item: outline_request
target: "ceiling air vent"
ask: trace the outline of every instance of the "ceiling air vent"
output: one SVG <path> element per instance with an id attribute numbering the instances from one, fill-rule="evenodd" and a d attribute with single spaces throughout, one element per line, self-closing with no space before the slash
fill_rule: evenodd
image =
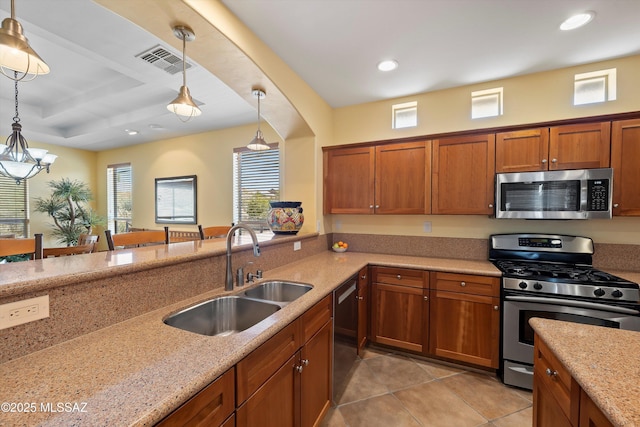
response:
<path id="1" fill-rule="evenodd" d="M 172 75 L 173 75 L 182 71 L 182 59 L 160 45 L 157 45 L 137 55 L 136 58 L 139 58 Z M 187 61 L 186 64 L 186 69 L 192 68 L 192 64 Z"/>

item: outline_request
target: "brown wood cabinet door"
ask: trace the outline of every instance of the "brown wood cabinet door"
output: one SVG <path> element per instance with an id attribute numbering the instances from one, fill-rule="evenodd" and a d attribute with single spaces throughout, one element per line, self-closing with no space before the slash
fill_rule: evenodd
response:
<path id="1" fill-rule="evenodd" d="M 375 214 L 428 214 L 431 210 L 431 141 L 421 141 L 423 142 L 400 143 L 376 146 L 375 179 Z"/>
<path id="2" fill-rule="evenodd" d="M 613 215 L 628 216 L 640 216 L 640 119 L 613 122 L 611 148 L 611 165 L 614 171 L 613 184 Z"/>
<path id="3" fill-rule="evenodd" d="M 598 168 L 606 168 L 610 166 L 610 159 L 611 123 L 607 122 L 560 126 L 550 128 L 549 157 L 549 170 L 581 169 Z"/>
<path id="4" fill-rule="evenodd" d="M 367 342 L 368 330 L 367 330 L 369 315 L 370 288 L 369 283 L 368 267 L 364 267 L 358 272 L 357 293 L 358 300 L 357 309 L 358 316 L 357 339 L 358 346 L 356 354 L 361 355 Z"/>
<path id="5" fill-rule="evenodd" d="M 445 138 L 433 141 L 432 202 L 432 214 L 492 214 L 494 201 L 495 149 L 495 134 Z"/>
<path id="6" fill-rule="evenodd" d="M 525 130 L 509 132 L 504 132 L 496 134 L 496 173 L 503 173 L 533 171 L 543 171 L 548 169 L 549 128 L 537 128 Z"/>
<path id="7" fill-rule="evenodd" d="M 538 372 L 534 372 L 533 395 L 533 427 L 574 427 L 567 417 L 558 403 L 555 399 L 553 394 L 548 390 L 544 383 L 540 380 Z"/>
<path id="8" fill-rule="evenodd" d="M 438 356 L 491 368 L 498 368 L 500 323 L 499 298 L 480 295 L 443 291 L 431 289 L 430 323 L 430 353 Z"/>
<path id="9" fill-rule="evenodd" d="M 609 420 L 595 404 L 587 394 L 581 389 L 580 400 L 580 420 L 579 427 L 613 427 L 613 424 Z"/>
<path id="10" fill-rule="evenodd" d="M 300 376 L 296 370 L 300 356 L 299 351 L 292 356 L 248 399 L 236 411 L 236 426 L 241 427 L 292 427 L 299 426 L 299 400 Z"/>
<path id="11" fill-rule="evenodd" d="M 375 162 L 375 151 L 373 147 L 359 147 L 330 150 L 325 151 L 324 156 L 324 213 L 341 214 L 369 214 L 374 212 L 374 184 Z"/>
<path id="12" fill-rule="evenodd" d="M 421 288 L 393 285 L 375 282 L 373 286 L 372 323 L 372 337 L 375 342 L 422 353 L 425 348 L 425 330 L 428 326 L 428 309 L 427 290 Z"/>
<path id="13" fill-rule="evenodd" d="M 332 392 L 332 383 L 333 323 L 329 321 L 302 347 L 300 364 L 302 368 L 301 377 L 301 427 L 312 427 L 318 425 L 331 406 Z"/>

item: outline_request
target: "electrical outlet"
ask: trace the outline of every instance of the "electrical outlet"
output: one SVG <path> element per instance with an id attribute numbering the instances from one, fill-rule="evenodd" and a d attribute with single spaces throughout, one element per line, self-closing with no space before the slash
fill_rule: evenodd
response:
<path id="1" fill-rule="evenodd" d="M 49 317 L 49 295 L 14 302 L 0 305 L 0 329 L 4 329 L 37 320 Z"/>
<path id="2" fill-rule="evenodd" d="M 430 221 L 425 221 L 423 224 L 423 232 L 428 233 L 430 233 L 432 230 L 432 225 Z"/>
<path id="3" fill-rule="evenodd" d="M 296 241 L 295 243 L 294 241 L 293 247 L 294 251 L 302 250 L 301 249 L 301 241 Z"/>

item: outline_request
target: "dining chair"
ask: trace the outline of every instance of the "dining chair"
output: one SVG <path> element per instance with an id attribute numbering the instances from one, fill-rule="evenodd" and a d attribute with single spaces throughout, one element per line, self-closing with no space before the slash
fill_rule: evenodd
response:
<path id="1" fill-rule="evenodd" d="M 112 252 L 115 248 L 121 246 L 126 248 L 137 247 L 160 244 L 169 244 L 169 227 L 167 226 L 162 230 L 148 230 L 114 234 L 112 235 L 111 230 L 105 230 L 108 248 Z"/>
<path id="2" fill-rule="evenodd" d="M 93 245 L 92 251 L 90 252 L 94 252 L 96 248 L 100 236 L 98 235 L 86 234 L 80 234 L 79 236 L 77 245 L 80 246 L 91 244 Z"/>
<path id="3" fill-rule="evenodd" d="M 33 238 L 0 238 L 0 255 L 1 257 L 17 255 L 30 255 L 30 259 L 42 259 L 43 255 L 43 234 L 39 233 L 36 233 Z"/>
<path id="4" fill-rule="evenodd" d="M 61 247 L 43 248 L 43 258 L 54 257 L 83 254 L 90 253 L 93 251 L 95 244 L 93 243 L 87 243 L 89 244 L 65 247 Z"/>
<path id="5" fill-rule="evenodd" d="M 201 240 L 209 239 L 214 238 L 225 237 L 232 226 L 219 226 L 203 227 L 202 225 L 198 225 L 199 232 Z"/>

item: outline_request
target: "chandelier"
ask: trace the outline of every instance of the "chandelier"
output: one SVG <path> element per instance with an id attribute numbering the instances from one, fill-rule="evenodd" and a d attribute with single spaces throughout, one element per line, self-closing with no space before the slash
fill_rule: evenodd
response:
<path id="1" fill-rule="evenodd" d="M 12 132 L 7 139 L 5 144 L 0 144 L 0 175 L 16 180 L 16 184 L 20 184 L 22 180 L 25 180 L 34 176 L 44 169 L 49 173 L 49 168 L 58 156 L 48 153 L 46 149 L 29 148 L 27 141 L 22 135 L 22 127 L 18 112 L 18 85 L 17 72 L 14 72 L 16 77 L 15 82 L 15 114 L 12 125 Z"/>

